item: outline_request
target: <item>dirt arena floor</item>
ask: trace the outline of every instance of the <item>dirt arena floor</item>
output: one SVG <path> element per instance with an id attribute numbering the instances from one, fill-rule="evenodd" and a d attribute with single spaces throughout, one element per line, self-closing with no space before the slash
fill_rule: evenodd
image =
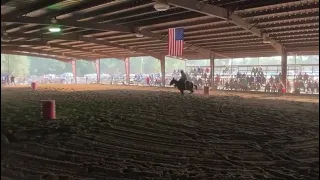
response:
<path id="1" fill-rule="evenodd" d="M 269 179 L 308 180 L 319 179 L 319 99 L 315 97 L 278 97 L 268 94 L 258 94 L 215 92 L 210 96 L 205 96 L 199 91 L 192 95 L 181 96 L 175 89 L 97 85 L 42 85 L 36 92 L 24 87 L 3 88 L 1 98 L 1 180 L 37 180 L 41 179 L 52 180 L 123 180 L 127 179 L 182 180 L 192 179 L 197 180 L 236 180 Z M 52 121 L 42 120 L 40 116 L 40 100 L 56 99 L 57 120 Z"/>

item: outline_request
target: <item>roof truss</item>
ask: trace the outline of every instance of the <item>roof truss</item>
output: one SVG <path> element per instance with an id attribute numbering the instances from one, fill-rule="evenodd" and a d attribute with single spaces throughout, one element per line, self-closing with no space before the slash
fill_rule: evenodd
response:
<path id="1" fill-rule="evenodd" d="M 73 55 L 67 52 L 60 53 L 49 51 L 42 50 L 29 48 L 30 47 L 24 47 L 6 46 L 1 46 L 1 51 L 16 51 L 27 52 L 40 54 L 47 55 L 51 55 L 63 57 L 68 58 L 78 59 L 89 60 L 94 60 L 97 58 L 89 58 L 85 56 Z"/>
<path id="2" fill-rule="evenodd" d="M 187 9 L 191 11 L 199 12 L 200 13 L 230 21 L 236 25 L 244 29 L 249 31 L 255 35 L 271 42 L 270 44 L 276 49 L 276 51 L 282 54 L 283 49 L 283 45 L 272 39 L 262 32 L 262 30 L 258 28 L 253 26 L 248 22 L 238 15 L 233 12 L 232 12 L 227 9 L 218 6 L 207 4 L 209 3 L 199 1 L 197 0 L 168 0 L 169 4 L 179 7 Z"/>
<path id="3" fill-rule="evenodd" d="M 44 58 L 53 59 L 61 61 L 66 62 L 74 60 L 75 59 L 61 57 L 49 55 L 35 53 L 25 52 L 10 50 L 1 50 L 1 53 L 6 54 L 16 55 L 25 56 L 30 56 Z"/>

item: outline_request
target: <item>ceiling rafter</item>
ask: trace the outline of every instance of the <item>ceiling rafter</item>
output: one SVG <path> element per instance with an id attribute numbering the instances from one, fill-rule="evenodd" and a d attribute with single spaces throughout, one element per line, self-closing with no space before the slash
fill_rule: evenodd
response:
<path id="1" fill-rule="evenodd" d="M 44 1 L 40 3 L 30 3 L 26 6 L 19 7 L 13 11 L 5 15 L 11 16 L 15 16 L 17 17 L 22 16 L 30 12 L 32 12 L 40 9 L 45 8 L 49 6 L 51 6 L 60 2 L 62 1 L 60 0 L 52 0 L 48 1 Z"/>
<path id="2" fill-rule="evenodd" d="M 69 20 L 57 20 L 56 24 L 58 24 L 61 26 L 69 27 L 73 27 L 85 29 L 103 31 L 115 31 L 127 33 L 134 33 L 134 28 L 129 26 L 124 26 L 112 24 L 91 23 L 87 22 L 81 22 Z M 49 26 L 53 24 L 51 19 L 46 19 L 38 17 L 25 17 L 27 16 L 20 17 L 16 17 L 5 15 L 1 17 L 1 22 L 11 23 L 26 24 L 44 25 Z"/>
<path id="3" fill-rule="evenodd" d="M 134 51 L 139 52 L 143 54 L 152 56 L 159 59 L 160 57 L 165 56 L 159 53 L 147 51 L 146 50 L 133 47 L 124 45 L 121 45 L 104 41 L 91 38 L 83 37 L 76 34 L 65 35 L 61 35 L 57 36 L 50 34 L 37 34 L 31 33 L 33 34 L 17 33 L 8 33 L 8 38 L 27 38 L 31 39 L 36 38 L 49 40 L 57 40 L 57 39 L 69 41 L 82 41 L 84 42 L 98 44 L 103 45 L 120 48 L 120 49 L 124 49 L 130 51 Z"/>
<path id="4" fill-rule="evenodd" d="M 34 53 L 49 55 L 53 55 L 57 56 L 66 57 L 77 59 L 90 60 L 94 60 L 97 58 L 91 58 L 83 56 L 79 56 L 67 53 L 60 53 L 47 51 L 36 49 L 24 47 L 10 46 L 1 46 L 1 51 L 4 50 L 18 51 Z"/>
<path id="5" fill-rule="evenodd" d="M 112 55 L 99 51 L 93 50 L 89 50 L 91 52 L 89 52 L 88 49 L 81 48 L 77 47 L 64 45 L 53 43 L 48 42 L 48 41 L 43 40 L 41 41 L 18 41 L 6 42 L 2 42 L 2 45 L 13 45 L 20 46 L 24 45 L 37 46 L 46 46 L 52 48 L 57 48 L 71 50 L 84 52 L 89 53 L 92 52 L 91 53 L 101 56 L 111 57 L 110 56 Z"/>
<path id="6" fill-rule="evenodd" d="M 283 52 L 283 45 L 272 39 L 266 36 L 267 35 L 262 32 L 262 30 L 256 27 L 252 27 L 252 25 L 241 17 L 235 13 L 230 13 L 230 11 L 224 8 L 218 6 L 212 5 L 198 1 L 199 0 L 187 0 L 189 1 L 181 0 L 168 0 L 169 4 L 179 7 L 187 9 L 193 11 L 211 16 L 217 17 L 222 19 L 230 21 L 236 25 L 242 28 L 251 32 L 255 35 L 264 39 L 269 40 L 271 45 L 275 48 L 278 53 L 282 54 Z"/>
<path id="7" fill-rule="evenodd" d="M 58 11 L 50 11 L 46 10 L 45 15 L 40 16 L 43 18 L 54 18 L 58 16 L 64 15 L 75 14 L 84 10 L 87 10 L 88 8 L 103 5 L 109 3 L 113 0 L 96 0 L 94 1 L 85 1 L 75 5 L 68 8 L 65 8 Z M 13 24 L 8 27 L 8 29 L 14 29 L 19 27 L 25 29 L 25 27 L 21 27 L 21 25 L 19 24 Z M 37 25 L 34 25 L 32 29 L 30 31 L 35 31 L 33 30 L 38 29 Z M 31 17 L 39 17 L 39 15 L 34 15 Z M 28 17 L 30 13 L 33 13 L 31 12 L 27 13 Z M 26 30 L 28 31 L 30 30 Z"/>
<path id="8" fill-rule="evenodd" d="M 106 24 L 90 23 L 74 21 L 66 20 L 59 20 L 57 23 L 64 26 L 91 29 L 97 29 L 107 31 L 105 30 L 113 31 L 117 31 L 121 32 L 130 33 L 138 32 L 142 34 L 146 37 L 148 37 L 166 42 L 168 42 L 168 40 L 167 36 L 165 36 L 153 33 L 151 31 L 143 29 L 137 29 L 129 26 L 125 26 L 110 24 Z M 51 20 L 49 19 L 38 18 L 30 17 L 21 17 L 17 18 L 5 16 L 0 20 L 3 22 L 10 22 L 28 24 L 37 24 L 48 25 L 52 24 Z M 156 55 L 156 53 L 151 52 L 147 52 L 144 50 L 117 44 L 104 42 L 104 44 L 107 43 L 109 47 L 110 46 L 137 51 L 145 54 L 148 55 L 158 58 L 165 55 L 160 54 Z M 205 56 L 210 57 L 210 53 L 212 50 L 205 49 L 200 47 L 185 43 L 187 44 L 184 45 L 188 48 L 194 49 Z M 103 42 L 99 40 L 95 40 L 91 38 L 82 37 L 78 36 L 77 38 L 83 39 L 84 41 L 91 42 L 95 43 L 96 42 Z M 227 56 L 217 53 L 215 54 L 222 57 L 227 57 Z M 59 39 L 61 37 L 55 37 Z M 72 34 L 69 35 L 72 36 Z M 65 35 L 60 35 L 63 36 Z M 19 36 L 22 37 L 24 36 Z"/>
<path id="9" fill-rule="evenodd" d="M 8 50 L 1 50 L 1 53 L 4 54 L 18 55 L 23 56 L 30 56 L 42 58 L 53 59 L 65 62 L 71 61 L 74 59 L 65 58 L 56 56 L 44 55 L 45 54 L 29 53 L 20 51 Z"/>

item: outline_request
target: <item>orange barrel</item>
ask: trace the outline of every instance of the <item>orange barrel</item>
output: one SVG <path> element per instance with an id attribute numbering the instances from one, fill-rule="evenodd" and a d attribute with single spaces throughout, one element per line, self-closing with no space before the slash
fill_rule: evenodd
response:
<path id="1" fill-rule="evenodd" d="M 208 86 L 204 86 L 204 95 L 209 95 L 209 87 Z"/>
<path id="2" fill-rule="evenodd" d="M 56 100 L 43 100 L 41 101 L 42 103 L 42 116 L 43 118 L 48 120 L 52 120 L 56 119 L 55 101 Z"/>
<path id="3" fill-rule="evenodd" d="M 32 82 L 31 85 L 32 90 L 36 90 L 37 86 L 36 82 Z"/>

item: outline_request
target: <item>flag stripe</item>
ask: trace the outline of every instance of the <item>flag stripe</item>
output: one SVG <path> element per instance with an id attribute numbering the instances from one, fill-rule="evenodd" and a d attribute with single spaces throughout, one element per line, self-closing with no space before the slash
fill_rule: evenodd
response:
<path id="1" fill-rule="evenodd" d="M 184 41 L 184 29 L 182 28 L 169 28 L 168 33 L 169 37 L 168 38 L 168 55 L 171 56 L 181 56 L 183 55 Z"/>

